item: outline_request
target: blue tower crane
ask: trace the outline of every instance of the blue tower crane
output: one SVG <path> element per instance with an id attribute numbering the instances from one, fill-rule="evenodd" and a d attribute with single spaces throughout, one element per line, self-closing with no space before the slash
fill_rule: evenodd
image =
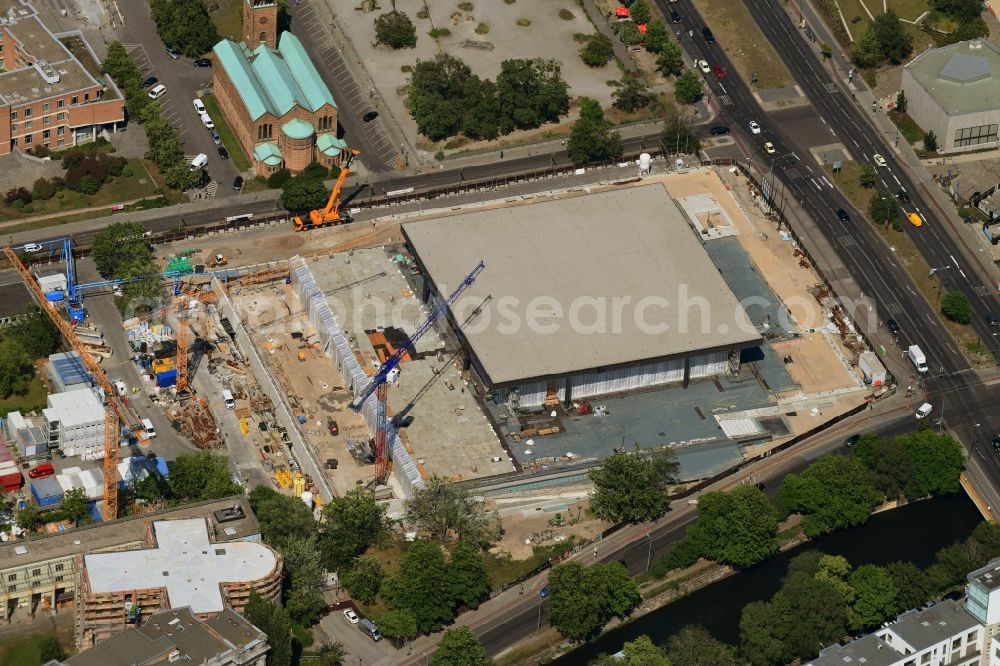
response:
<path id="1" fill-rule="evenodd" d="M 351 403 L 351 408 L 356 412 L 360 411 L 363 405 L 372 394 L 376 393 L 376 422 L 375 443 L 376 471 L 375 478 L 377 483 L 384 483 L 387 471 L 386 439 L 387 435 L 387 380 L 390 373 L 398 366 L 404 355 L 415 351 L 415 344 L 434 324 L 440 316 L 476 279 L 486 266 L 481 260 L 476 266 L 456 287 L 444 302 L 438 302 L 434 308 L 422 324 L 392 356 L 384 363 Z"/>

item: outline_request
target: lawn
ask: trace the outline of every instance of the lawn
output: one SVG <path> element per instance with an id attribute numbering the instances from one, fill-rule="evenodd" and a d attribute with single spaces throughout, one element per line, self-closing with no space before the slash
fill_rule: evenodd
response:
<path id="1" fill-rule="evenodd" d="M 543 547 L 535 546 L 533 550 L 533 554 L 529 559 L 515 560 L 505 557 L 498 557 L 488 553 L 484 554 L 484 563 L 486 570 L 490 577 L 492 587 L 496 588 L 505 583 L 509 582 L 534 569 L 550 559 L 571 549 L 575 545 L 575 540 L 568 540 L 558 544 Z"/>
<path id="2" fill-rule="evenodd" d="M 0 416 L 5 416 L 10 412 L 14 411 L 29 412 L 36 409 L 46 407 L 47 388 L 40 378 L 36 375 L 30 383 L 28 392 L 22 396 L 14 396 L 4 399 L 0 399 Z M 6 662 L 0 657 L 0 663 L 6 664 Z"/>
<path id="3" fill-rule="evenodd" d="M 792 85 L 792 77 L 772 46 L 764 37 L 760 29 L 742 0 L 695 0 L 694 3 L 715 35 L 719 43 L 733 62 L 744 81 L 750 81 L 754 72 L 758 75 L 758 83 L 753 86 L 757 89 L 769 89 L 780 88 Z"/>
<path id="4" fill-rule="evenodd" d="M 235 165 L 240 172 L 245 172 L 249 170 L 250 166 L 249 160 L 225 119 L 213 95 L 205 93 L 201 98 L 205 105 L 207 111 L 215 124 L 215 128 Z"/>
<path id="5" fill-rule="evenodd" d="M 890 111 L 888 114 L 890 119 L 894 122 L 903 136 L 911 145 L 922 141 L 924 132 L 908 114 L 895 111 Z"/>
<path id="6" fill-rule="evenodd" d="M 228 37 L 237 41 L 241 38 L 242 32 L 242 3 L 246 0 L 220 0 L 216 3 L 219 8 L 209 12 L 210 17 L 215 24 L 218 34 L 222 37 Z"/>
<path id="7" fill-rule="evenodd" d="M 107 206 L 133 199 L 154 196 L 159 189 L 140 159 L 131 159 L 127 162 L 133 173 L 133 176 L 115 178 L 109 183 L 104 184 L 95 195 L 87 195 L 69 190 L 61 190 L 62 197 L 56 196 L 46 200 L 35 200 L 30 205 L 30 213 L 23 209 L 17 209 L 4 205 L 0 205 L 0 220 L 14 220 L 34 216 L 65 212 L 70 213 L 76 209 Z"/>
<path id="8" fill-rule="evenodd" d="M 43 638 L 47 636 L 50 632 L 44 632 L 11 638 L 0 642 L 0 664 L 7 666 L 38 666 L 41 662 L 41 645 Z M 58 633 L 64 649 L 71 653 L 75 651 L 72 647 L 72 625 L 59 626 Z"/>

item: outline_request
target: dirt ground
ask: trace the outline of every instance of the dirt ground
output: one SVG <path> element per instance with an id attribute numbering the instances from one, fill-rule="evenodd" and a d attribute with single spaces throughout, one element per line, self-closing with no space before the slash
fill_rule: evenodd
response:
<path id="1" fill-rule="evenodd" d="M 532 498 L 519 495 L 517 501 L 519 506 L 511 506 L 503 500 L 491 501 L 490 508 L 499 509 L 504 529 L 503 538 L 492 550 L 507 553 L 515 560 L 526 559 L 532 555 L 534 546 L 550 546 L 574 537 L 580 540 L 588 540 L 610 526 L 606 522 L 588 515 L 587 510 L 589 503 L 585 491 L 566 488 L 557 494 L 553 492 Z M 554 526 L 549 523 L 558 512 L 565 522 L 563 526 Z"/>

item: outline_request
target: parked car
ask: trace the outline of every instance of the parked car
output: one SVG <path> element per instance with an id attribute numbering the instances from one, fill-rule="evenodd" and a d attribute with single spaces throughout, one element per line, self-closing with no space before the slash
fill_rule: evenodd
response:
<path id="1" fill-rule="evenodd" d="M 885 159 L 882 155 L 876 153 L 873 156 L 873 160 L 878 167 L 886 167 L 887 163 Z"/>
<path id="2" fill-rule="evenodd" d="M 374 111 L 369 111 L 362 116 L 363 123 L 370 123 L 378 117 L 378 112 Z"/>
<path id="3" fill-rule="evenodd" d="M 712 71 L 707 61 L 703 59 L 694 61 L 699 70 L 704 74 L 708 74 Z"/>
<path id="4" fill-rule="evenodd" d="M 244 184 L 244 178 L 241 176 L 237 176 L 234 180 L 233 185 L 233 189 L 238 192 L 241 191 Z"/>
<path id="5" fill-rule="evenodd" d="M 728 135 L 730 132 L 730 128 L 726 126 L 716 126 L 711 128 L 710 133 L 712 135 L 718 136 L 723 135 Z"/>
<path id="6" fill-rule="evenodd" d="M 33 253 L 38 252 L 43 249 L 42 245 L 35 243 L 30 243 L 23 246 L 24 252 Z"/>
<path id="7" fill-rule="evenodd" d="M 194 108 L 199 115 L 206 114 L 207 110 L 203 102 L 200 98 L 195 98 L 192 102 Z"/>
<path id="8" fill-rule="evenodd" d="M 194 60 L 193 65 L 196 67 L 212 67 L 212 60 L 205 58 Z"/>
<path id="9" fill-rule="evenodd" d="M 993 438 L 992 442 L 994 447 L 996 451 L 1000 452 L 1000 435 L 997 435 L 999 436 Z"/>
<path id="10" fill-rule="evenodd" d="M 210 132 L 213 141 L 216 146 L 221 146 L 222 142 L 221 137 L 213 127 Z"/>
<path id="11" fill-rule="evenodd" d="M 907 219 L 910 223 L 912 225 L 916 227 L 921 227 L 923 224 L 923 219 L 917 212 L 911 212 L 907 214 Z"/>
<path id="12" fill-rule="evenodd" d="M 776 150 L 774 144 L 771 142 L 767 142 L 764 144 L 764 148 L 767 154 L 775 154 Z"/>
<path id="13" fill-rule="evenodd" d="M 897 321 L 893 319 L 889 319 L 885 322 L 887 326 L 894 335 L 899 335 L 903 332 Z"/>
<path id="14" fill-rule="evenodd" d="M 229 153 L 225 147 L 219 146 L 218 151 L 219 157 L 224 160 L 230 159 Z"/>
<path id="15" fill-rule="evenodd" d="M 151 76 L 142 81 L 141 86 L 144 89 L 149 88 L 157 84 L 159 80 L 155 77 Z"/>
<path id="16" fill-rule="evenodd" d="M 34 479 L 46 477 L 53 475 L 55 471 L 53 467 L 50 463 L 43 463 L 34 468 L 30 469 L 28 474 L 30 478 Z"/>
<path id="17" fill-rule="evenodd" d="M 839 208 L 836 212 L 837 218 L 843 222 L 849 222 L 850 220 L 849 214 L 843 208 Z"/>
<path id="18" fill-rule="evenodd" d="M 910 203 L 910 198 L 908 194 L 904 189 L 899 189 L 896 194 L 897 199 L 902 203 Z"/>
<path id="19" fill-rule="evenodd" d="M 180 58 L 180 54 L 177 51 L 170 47 L 166 47 L 165 52 L 171 59 L 176 60 Z"/>
<path id="20" fill-rule="evenodd" d="M 915 415 L 917 419 L 922 419 L 927 417 L 931 413 L 932 409 L 932 405 L 925 402 L 917 408 Z"/>
<path id="21" fill-rule="evenodd" d="M 200 116 L 201 121 L 206 128 L 210 129 L 214 129 L 214 123 L 208 113 L 202 112 Z"/>
<path id="22" fill-rule="evenodd" d="M 358 624 L 360 619 L 353 609 L 345 609 L 343 612 L 345 618 L 352 624 Z"/>
<path id="23" fill-rule="evenodd" d="M 713 72 L 716 79 L 720 81 L 724 79 L 726 75 L 726 71 L 721 65 L 717 63 L 717 64 L 713 65 Z"/>
<path id="24" fill-rule="evenodd" d="M 751 133 L 755 135 L 761 133 L 761 129 L 759 125 L 756 121 L 750 121 L 749 126 Z"/>
<path id="25" fill-rule="evenodd" d="M 1000 326 L 1000 321 L 992 312 L 988 312 L 984 315 L 984 319 L 987 324 L 994 327 Z"/>
<path id="26" fill-rule="evenodd" d="M 845 444 L 848 448 L 852 446 L 858 442 L 860 438 L 860 434 L 854 434 L 849 437 L 845 440 Z"/>
<path id="27" fill-rule="evenodd" d="M 712 32 L 708 27 L 704 27 L 702 31 L 703 36 L 705 40 L 709 44 L 714 44 L 716 40 Z"/>
<path id="28" fill-rule="evenodd" d="M 166 93 L 167 89 L 164 84 L 158 84 L 149 91 L 148 96 L 151 99 L 157 99 L 161 97 Z"/>
<path id="29" fill-rule="evenodd" d="M 670 15 L 671 21 L 676 24 L 681 23 L 681 16 L 676 10 L 671 10 Z"/>

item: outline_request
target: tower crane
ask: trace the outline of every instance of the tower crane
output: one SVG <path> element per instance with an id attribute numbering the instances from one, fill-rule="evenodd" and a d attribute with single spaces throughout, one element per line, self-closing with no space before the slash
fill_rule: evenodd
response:
<path id="1" fill-rule="evenodd" d="M 323 210 L 313 210 L 309 212 L 308 219 L 304 220 L 301 216 L 294 216 L 293 221 L 295 231 L 301 231 L 351 220 L 342 218 L 340 211 L 341 202 L 340 197 L 343 185 L 349 173 L 349 169 L 356 157 L 361 153 L 357 150 L 352 150 L 346 162 L 342 167 L 332 190 L 326 206 Z"/>
<path id="2" fill-rule="evenodd" d="M 47 314 L 65 338 L 72 349 L 78 353 L 85 367 L 104 392 L 110 408 L 105 411 L 104 499 L 106 504 L 106 515 L 109 520 L 117 517 L 118 501 L 117 467 L 119 459 L 119 424 L 124 423 L 131 433 L 141 429 L 141 422 L 128 406 L 124 399 L 118 395 L 110 380 L 79 339 L 70 323 L 58 315 L 47 301 L 45 295 L 36 281 L 15 251 L 7 244 L 2 251 L 16 270 L 41 310 Z"/>
<path id="3" fill-rule="evenodd" d="M 481 260 L 476 266 L 456 287 L 444 302 L 439 302 L 421 325 L 389 359 L 381 365 L 376 373 L 350 404 L 354 412 L 359 412 L 366 401 L 372 394 L 376 394 L 376 421 L 375 444 L 376 468 L 375 481 L 383 484 L 388 470 L 386 449 L 387 427 L 387 407 L 388 375 L 395 369 L 406 354 L 415 351 L 415 344 L 433 325 L 444 311 L 457 300 L 458 296 L 468 288 L 485 268 L 485 263 Z"/>

